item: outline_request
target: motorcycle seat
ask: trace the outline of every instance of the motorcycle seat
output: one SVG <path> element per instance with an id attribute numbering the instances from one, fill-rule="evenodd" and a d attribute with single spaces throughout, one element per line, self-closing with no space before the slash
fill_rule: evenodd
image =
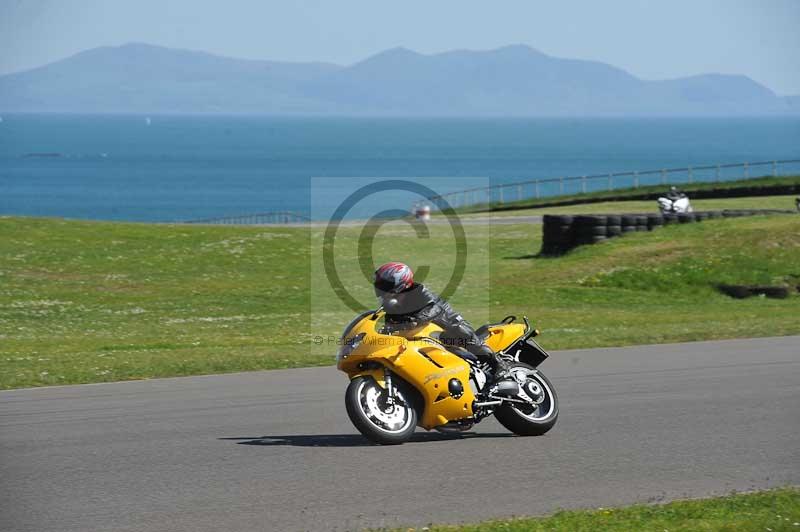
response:
<path id="1" fill-rule="evenodd" d="M 504 322 L 496 323 L 486 324 L 478 328 L 475 332 L 479 339 L 483 342 L 489 337 L 490 333 L 490 328 L 493 327 L 504 325 Z"/>

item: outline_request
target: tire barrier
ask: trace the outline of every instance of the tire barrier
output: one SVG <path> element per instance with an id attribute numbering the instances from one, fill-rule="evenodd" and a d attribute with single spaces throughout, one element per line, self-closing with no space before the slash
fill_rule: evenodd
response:
<path id="1" fill-rule="evenodd" d="M 544 256 L 557 256 L 562 255 L 578 246 L 600 243 L 612 238 L 635 232 L 652 231 L 666 225 L 694 223 L 723 218 L 731 218 L 756 215 L 777 214 L 797 214 L 797 211 L 772 209 L 754 210 L 740 210 L 706 211 L 676 214 L 647 213 L 643 214 L 599 215 L 543 215 L 543 242 L 539 255 Z"/>

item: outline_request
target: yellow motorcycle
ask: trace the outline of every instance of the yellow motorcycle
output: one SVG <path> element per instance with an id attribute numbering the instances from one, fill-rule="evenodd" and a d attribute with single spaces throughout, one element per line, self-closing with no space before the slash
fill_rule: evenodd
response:
<path id="1" fill-rule="evenodd" d="M 351 378 L 344 398 L 349 419 L 365 437 L 379 444 L 400 444 L 409 440 L 417 427 L 444 432 L 457 432 L 470 429 L 474 424 L 492 415 L 511 432 L 522 436 L 542 435 L 555 425 L 558 415 L 558 399 L 552 384 L 537 368 L 548 356 L 533 338 L 538 334 L 525 317 L 520 324 L 513 315 L 498 323 L 485 325 L 476 331 L 483 342 L 510 363 L 499 379 L 492 378 L 490 366 L 467 351 L 440 341 L 441 328 L 432 323 L 383 324 L 384 311 L 379 309 L 358 315 L 343 331 L 337 356 L 337 367 Z"/>

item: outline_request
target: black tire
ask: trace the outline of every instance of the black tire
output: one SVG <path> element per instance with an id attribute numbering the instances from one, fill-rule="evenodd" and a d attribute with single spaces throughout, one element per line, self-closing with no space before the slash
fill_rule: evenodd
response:
<path id="1" fill-rule="evenodd" d="M 585 226 L 577 228 L 577 233 L 578 237 L 593 236 L 607 236 L 607 227 L 604 225 L 599 225 L 597 226 Z"/>
<path id="2" fill-rule="evenodd" d="M 634 226 L 638 224 L 637 215 L 622 215 L 621 218 L 621 224 L 623 227 L 628 226 Z"/>
<path id="3" fill-rule="evenodd" d="M 603 215 L 580 215 L 574 217 L 574 225 L 579 228 L 590 226 L 603 226 L 607 225 L 607 217 Z"/>
<path id="4" fill-rule="evenodd" d="M 664 225 L 669 225 L 673 224 L 678 223 L 678 220 L 677 215 L 673 214 L 666 214 L 663 216 L 664 220 Z"/>
<path id="5" fill-rule="evenodd" d="M 664 220 L 662 214 L 647 214 L 647 224 L 649 229 L 652 230 L 655 228 L 660 227 L 664 225 Z"/>
<path id="6" fill-rule="evenodd" d="M 620 236 L 622 233 L 622 227 L 619 225 L 611 225 L 607 226 L 607 236 L 609 237 Z"/>
<path id="7" fill-rule="evenodd" d="M 599 243 L 605 241 L 608 237 L 600 235 L 587 235 L 579 237 L 576 241 L 576 245 L 589 245 Z"/>
<path id="8" fill-rule="evenodd" d="M 543 233 L 544 235 L 562 238 L 569 235 L 571 232 L 571 225 L 552 225 L 550 226 L 545 226 L 543 229 Z"/>
<path id="9" fill-rule="evenodd" d="M 607 221 L 607 225 L 610 226 L 621 226 L 622 224 L 622 219 L 621 215 L 606 215 Z"/>
<path id="10" fill-rule="evenodd" d="M 621 228 L 622 234 L 633 233 L 631 232 L 636 232 L 637 229 L 635 225 L 631 226 L 622 226 Z"/>
<path id="11" fill-rule="evenodd" d="M 549 236 L 545 235 L 543 243 L 544 244 L 563 247 L 571 245 L 573 241 L 572 235 L 565 235 Z"/>
<path id="12" fill-rule="evenodd" d="M 544 374 L 524 364 L 515 363 L 514 367 L 524 368 L 529 371 L 534 371 L 535 377 L 528 376 L 530 380 L 535 380 L 547 397 L 534 409 L 528 415 L 519 407 L 511 406 L 515 404 L 504 403 L 496 408 L 495 417 L 504 427 L 515 434 L 522 436 L 538 436 L 546 433 L 554 426 L 558 418 L 558 399 L 554 387 Z M 547 409 L 546 413 L 541 416 L 537 414 L 537 409 Z"/>
<path id="13" fill-rule="evenodd" d="M 648 230 L 648 225 L 644 224 L 642 225 L 637 225 L 636 227 L 636 231 L 643 232 L 649 231 Z"/>
<path id="14" fill-rule="evenodd" d="M 543 223 L 545 226 L 554 225 L 571 225 L 573 222 L 573 216 L 569 215 L 543 215 Z"/>
<path id="15" fill-rule="evenodd" d="M 678 222 L 682 224 L 688 223 L 692 223 L 696 221 L 693 213 L 682 213 L 678 214 Z"/>
<path id="16" fill-rule="evenodd" d="M 406 400 L 402 393 L 398 393 L 403 400 L 403 404 L 398 404 L 393 408 L 402 408 L 400 425 L 397 429 L 393 429 L 389 426 L 380 426 L 380 419 L 374 420 L 365 412 L 365 408 L 370 408 L 372 412 L 377 412 L 370 407 L 374 406 L 388 418 L 393 415 L 384 411 L 379 404 L 381 392 L 385 393 L 381 387 L 370 377 L 355 377 L 348 385 L 345 396 L 345 404 L 348 416 L 353 424 L 367 439 L 382 445 L 395 445 L 407 442 L 412 436 L 416 428 L 417 420 L 417 413 L 410 400 Z M 374 405 L 369 404 L 375 401 Z"/>

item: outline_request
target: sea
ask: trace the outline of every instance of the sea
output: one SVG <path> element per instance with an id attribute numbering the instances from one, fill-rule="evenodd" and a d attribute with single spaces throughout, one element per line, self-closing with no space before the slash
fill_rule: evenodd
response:
<path id="1" fill-rule="evenodd" d="M 163 222 L 189 221 L 287 210 L 314 219 L 324 219 L 336 210 L 353 187 L 369 182 L 410 180 L 440 194 L 461 189 L 538 179 L 745 162 L 800 159 L 800 117 L 742 118 L 540 118 L 513 119 L 369 118 L 297 118 L 258 116 L 220 116 L 4 114 L 0 123 L 0 215 L 48 216 L 82 219 Z M 741 177 L 741 169 L 723 172 L 722 179 Z M 751 170 L 751 175 L 770 174 L 770 166 Z M 408 207 L 409 196 L 396 204 L 387 207 Z M 552 187 L 543 187 L 542 195 L 559 193 Z M 345 216 L 358 216 L 356 209 Z"/>

